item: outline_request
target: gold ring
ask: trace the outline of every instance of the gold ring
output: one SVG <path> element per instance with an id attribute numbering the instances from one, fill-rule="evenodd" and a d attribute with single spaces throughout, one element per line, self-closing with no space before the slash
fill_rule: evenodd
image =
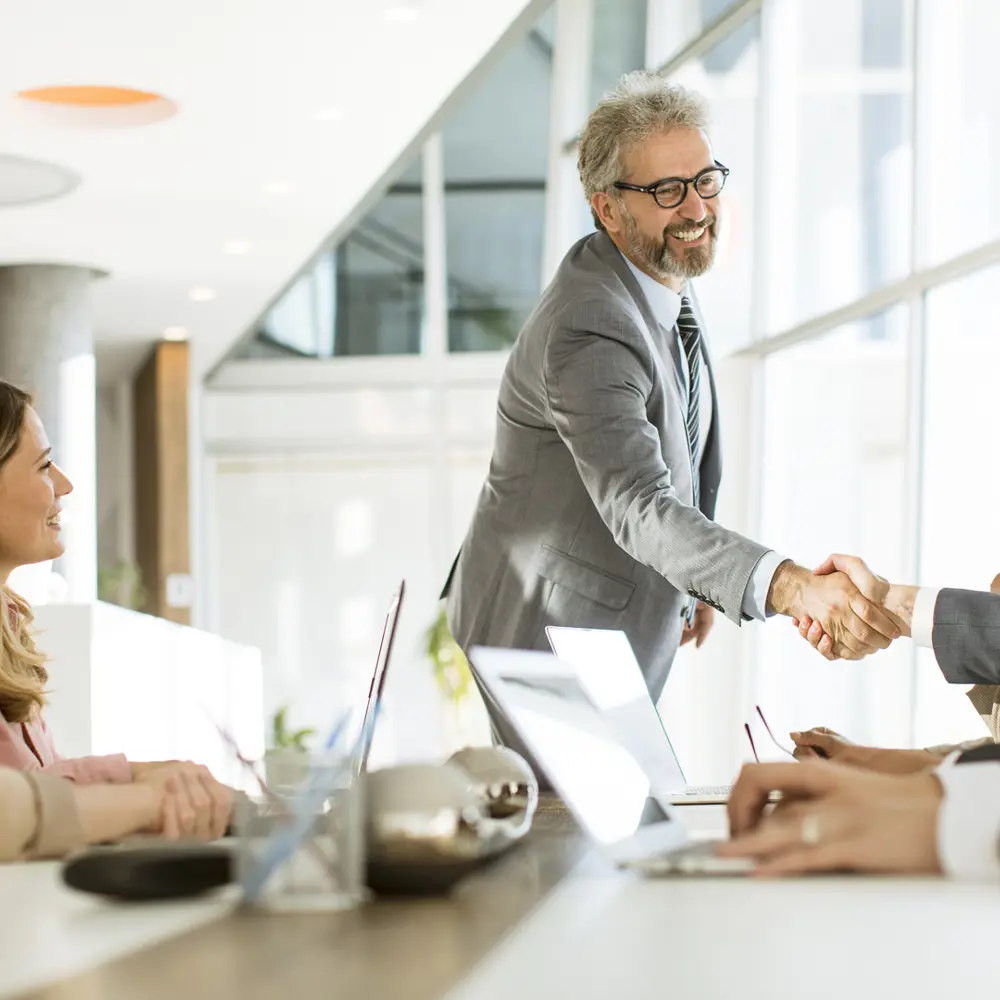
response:
<path id="1" fill-rule="evenodd" d="M 808 815 L 802 819 L 800 838 L 803 844 L 810 846 L 817 846 L 820 842 L 820 822 L 818 817 L 814 815 Z"/>

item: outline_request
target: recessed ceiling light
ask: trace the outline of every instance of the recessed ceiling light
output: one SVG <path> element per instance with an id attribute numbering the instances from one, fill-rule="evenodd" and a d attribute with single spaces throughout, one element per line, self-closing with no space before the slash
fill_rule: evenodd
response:
<path id="1" fill-rule="evenodd" d="M 226 242 L 224 246 L 224 251 L 228 254 L 238 256 L 244 256 L 250 254 L 253 250 L 253 245 L 250 241 L 241 239 L 234 239 Z"/>
<path id="2" fill-rule="evenodd" d="M 269 183 L 265 186 L 265 192 L 270 195 L 275 196 L 285 196 L 290 194 L 294 191 L 294 186 L 290 182 L 282 180 L 277 180 Z"/>
<path id="3" fill-rule="evenodd" d="M 55 199 L 72 192 L 80 183 L 79 175 L 53 163 L 3 153 L 0 157 L 0 207 L 23 205 Z"/>
<path id="4" fill-rule="evenodd" d="M 317 122 L 336 122 L 343 119 L 343 113 L 339 108 L 331 107 L 316 110 L 312 116 L 313 120 Z"/>
<path id="5" fill-rule="evenodd" d="M 162 339 L 166 341 L 177 342 L 187 341 L 189 338 L 189 332 L 185 327 L 177 326 L 171 326 L 164 329 L 162 335 Z"/>
<path id="6" fill-rule="evenodd" d="M 411 4 L 401 3 L 395 3 L 385 8 L 383 12 L 383 20 L 396 23 L 407 22 L 415 20 L 419 17 L 420 12 L 417 7 Z"/>
<path id="7" fill-rule="evenodd" d="M 160 94 L 128 88 L 100 85 L 74 85 L 70 86 L 51 86 L 22 90 L 16 94 L 18 108 L 35 116 L 39 116 L 53 124 L 73 127 L 96 128 L 140 126 L 160 121 L 174 116 L 179 110 L 175 102 Z"/>
<path id="8" fill-rule="evenodd" d="M 207 286 L 195 286 L 190 289 L 189 293 L 189 297 L 192 301 L 199 302 L 208 302 L 217 299 L 217 293 L 215 289 Z"/>

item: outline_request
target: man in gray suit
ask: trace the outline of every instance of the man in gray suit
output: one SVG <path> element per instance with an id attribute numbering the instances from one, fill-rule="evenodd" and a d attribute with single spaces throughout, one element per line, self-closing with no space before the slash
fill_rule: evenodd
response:
<path id="1" fill-rule="evenodd" d="M 449 624 L 458 644 L 545 649 L 547 624 L 623 629 L 629 637 L 654 700 L 660 695 L 677 648 L 687 638 L 705 639 L 717 610 L 737 624 L 774 613 L 817 619 L 833 638 L 837 655 L 855 659 L 888 645 L 897 629 L 878 606 L 884 593 L 862 593 L 842 572 L 821 577 L 713 521 L 722 466 L 718 403 L 700 315 L 688 281 L 711 268 L 716 244 L 716 205 L 729 171 L 715 159 L 706 133 L 707 115 L 701 98 L 651 73 L 626 75 L 591 115 L 580 141 L 579 174 L 598 230 L 572 246 L 512 348 L 499 391 L 494 454 L 469 530 L 446 586 Z M 496 734 L 504 744 L 524 750 L 497 707 L 487 699 Z"/>

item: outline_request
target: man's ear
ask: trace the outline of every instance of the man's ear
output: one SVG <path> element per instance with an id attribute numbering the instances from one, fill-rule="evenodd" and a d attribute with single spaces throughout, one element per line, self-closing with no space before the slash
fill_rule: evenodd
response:
<path id="1" fill-rule="evenodd" d="M 619 212 L 614 198 L 605 192 L 596 192 L 591 198 L 591 206 L 605 228 L 610 232 L 616 232 L 621 228 Z"/>
<path id="2" fill-rule="evenodd" d="M 1000 574 L 994 577 L 989 590 L 993 593 L 1000 593 Z"/>

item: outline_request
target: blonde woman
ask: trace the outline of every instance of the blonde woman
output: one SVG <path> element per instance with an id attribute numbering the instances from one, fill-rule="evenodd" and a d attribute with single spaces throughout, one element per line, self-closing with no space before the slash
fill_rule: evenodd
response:
<path id="1" fill-rule="evenodd" d="M 43 718 L 47 675 L 42 654 L 36 649 L 31 634 L 32 613 L 29 605 L 8 587 L 9 576 L 17 567 L 55 559 L 65 551 L 60 536 L 61 499 L 72 491 L 72 483 L 54 462 L 42 422 L 31 405 L 31 396 L 17 387 L 0 380 L 0 600 L 0 765 L 24 772 L 42 772 L 83 784 L 125 784 L 142 781 L 169 792 L 166 807 L 172 810 L 180 835 L 208 836 L 225 827 L 231 810 L 230 792 L 203 767 L 185 762 L 129 762 L 122 754 L 62 760 Z"/>

